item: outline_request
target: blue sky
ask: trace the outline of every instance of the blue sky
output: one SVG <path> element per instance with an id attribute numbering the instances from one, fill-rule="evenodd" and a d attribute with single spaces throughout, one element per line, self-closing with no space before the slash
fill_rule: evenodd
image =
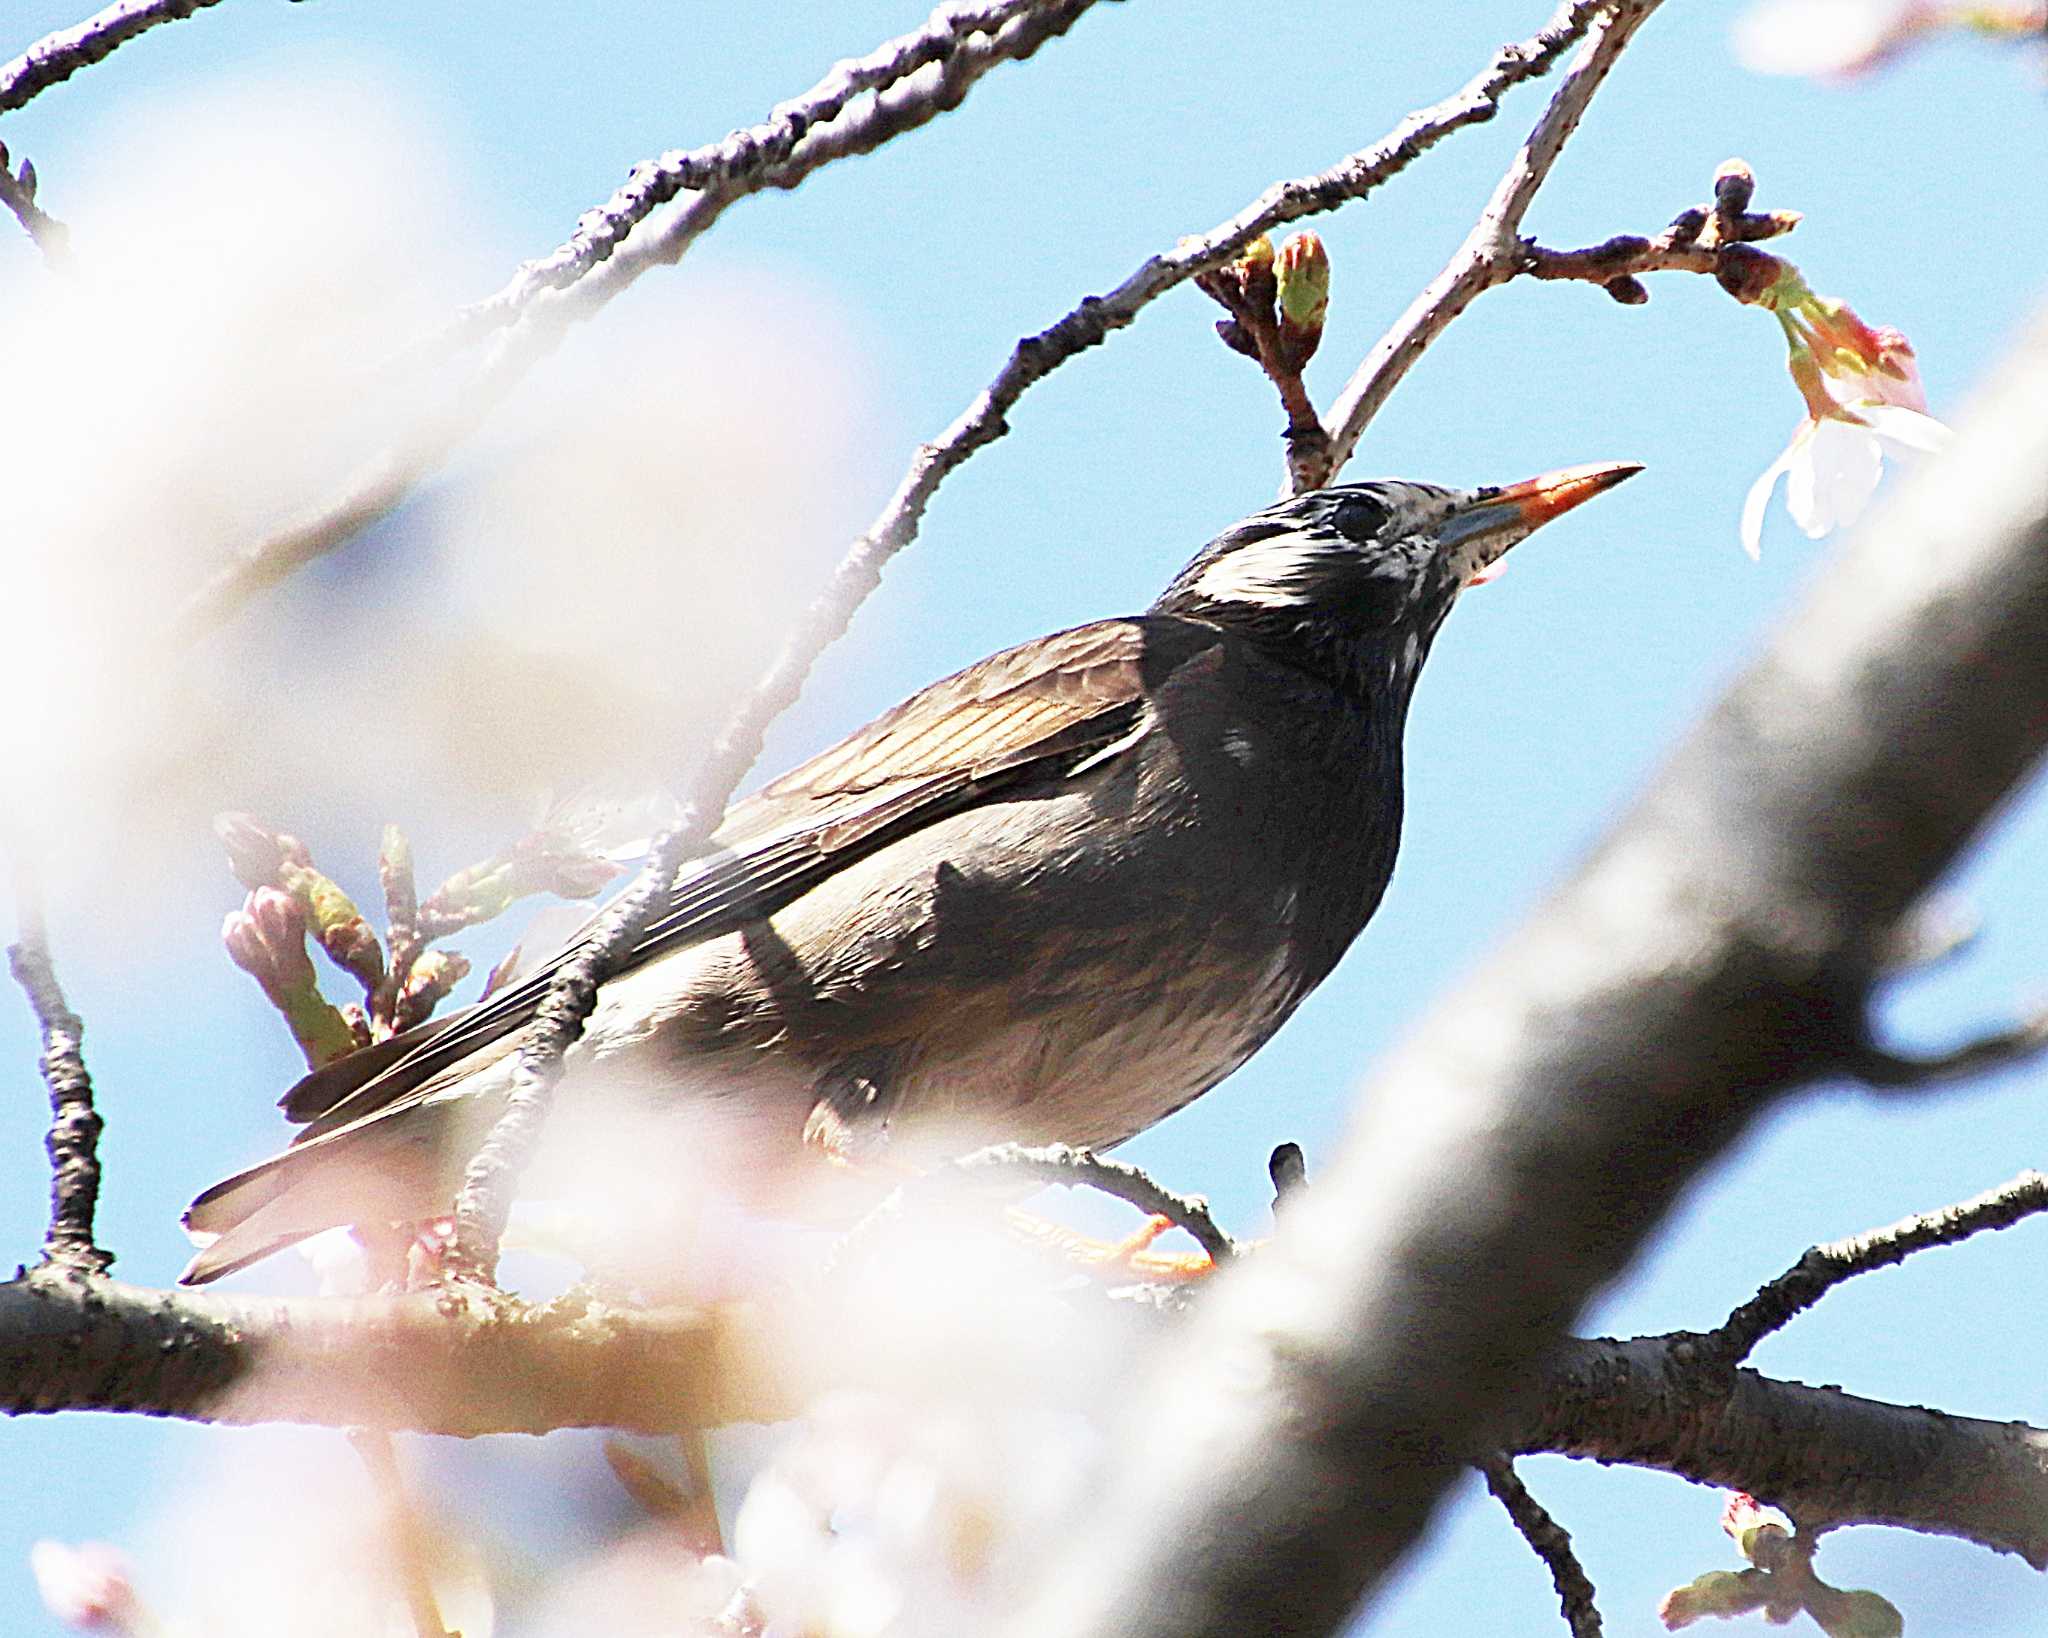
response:
<path id="1" fill-rule="evenodd" d="M 1031 63 L 994 72 L 961 110 L 885 151 L 736 207 L 676 272 L 652 275 L 546 365 L 419 507 L 252 617 L 264 638 L 331 614 L 419 631 L 480 595 L 462 576 L 489 548 L 464 536 L 538 440 L 629 403 L 651 457 L 685 472 L 730 550 L 656 626 L 600 584 L 595 607 L 642 646 L 751 665 L 779 607 L 873 516 L 915 447 L 959 412 L 1023 335 L 1281 178 L 1322 167 L 1453 88 L 1546 13 L 1528 0 L 1395 8 L 1104 4 Z M 1774 512 L 1757 565 L 1736 544 L 1741 497 L 1800 416 L 1775 325 L 1700 280 L 1667 275 L 1631 310 L 1582 285 L 1521 285 L 1484 297 L 1402 384 L 1347 473 L 1486 484 L 1598 458 L 1643 460 L 1648 473 L 1518 551 L 1507 575 L 1456 611 L 1415 702 L 1405 851 L 1386 905 L 1343 967 L 1252 1065 L 1126 1151 L 1247 1234 L 1264 1229 L 1270 1147 L 1330 1145 L 1365 1066 L 1574 860 L 1827 556 Z M 492 291 L 521 259 L 546 251 L 643 156 L 714 139 L 921 17 L 915 5 L 497 7 L 491 16 L 378 1 L 289 7 L 231 2 L 141 40 L 0 124 L 91 255 L 95 208 L 152 178 L 321 132 L 387 153 L 382 210 L 413 234 L 330 269 L 341 286 L 410 275 L 428 313 Z M 1880 78 L 1833 89 L 1745 74 L 1727 50 L 1728 8 L 1672 1 L 1631 49 L 1528 219 L 1555 246 L 1657 229 L 1734 153 L 1756 168 L 1759 204 L 1807 213 L 1785 250 L 1814 284 L 1914 339 L 1936 413 L 1958 407 L 2036 301 L 2048 230 L 2037 209 L 2048 106 L 2021 56 L 1963 42 L 1937 44 Z M 1197 544 L 1275 492 L 1281 423 L 1269 387 L 1212 337 L 1213 307 L 1189 288 L 1028 395 L 1006 438 L 945 485 L 918 539 L 770 743 L 770 772 L 957 665 L 1041 631 L 1142 607 Z M 129 1280 L 168 1281 L 186 1255 L 175 1214 L 195 1189 L 278 1140 L 270 1099 L 293 1076 L 291 1049 L 215 938 L 237 896 L 202 826 L 211 807 L 262 806 L 367 899 L 377 823 L 408 822 L 431 875 L 519 826 L 524 766 L 466 793 L 427 750 L 371 756 L 354 747 L 347 786 L 301 797 L 227 753 L 187 769 L 173 826 L 136 851 L 54 860 L 52 929 L 109 1123 L 103 1232 Z M 1711 1324 L 1807 1245 L 1975 1193 L 2042 1157 L 2032 1069 L 1910 1102 L 1823 1088 L 1778 1111 L 1708 1175 L 1588 1325 L 1623 1332 Z M 1855 1283 L 1764 1347 L 1766 1371 L 1984 1416 L 2048 1422 L 2036 1361 L 2048 1312 L 2033 1275 L 2048 1230 L 2037 1223 Z M 1335 264 L 1332 317 L 1309 383 L 1320 404 L 1457 243 L 1547 91 L 1530 87 L 1368 202 L 1317 222 Z M 77 1416 L 0 1428 L 0 1633 L 46 1631 L 21 1566 L 35 1535 L 131 1540 L 171 1479 L 234 1434 Z M 1885 1021 L 1907 1043 L 1945 1043 L 2012 1015 L 2048 976 L 2048 807 L 2023 792 L 1953 883 L 1985 920 L 1974 948 L 1890 997 Z M 1650 1631 L 1661 1591 L 1733 1559 L 1714 1524 L 1719 1498 L 1670 1478 L 1542 1460 L 1525 1476 L 1578 1539 L 1614 1632 Z M 1553 1618 L 1541 1569 L 1472 1486 L 1377 1608 L 1374 1633 L 1540 1631 Z M 2048 1620 L 2048 1581 L 1968 1546 L 1862 1530 L 1829 1542 L 1823 1573 L 1892 1596 L 1918 1635 L 2038 1631 Z M 0 1241 L 27 1258 L 42 1229 L 40 1105 L 26 1008 L 0 1002 L 10 1095 L 0 1102 Z M 47 277 L 25 244 L 0 234 L 0 300 L 17 324 Z M 20 0 L 1 51 L 77 19 L 48 0 Z M 256 190 L 215 204 L 296 233 L 306 222 Z M 710 722 L 721 685 L 700 669 L 668 721 Z M 732 423 L 671 430 L 729 384 Z M 251 466 L 194 480 L 237 492 L 277 477 Z M 289 673 L 258 710 L 285 719 L 304 676 Z M 647 763 L 679 774 L 691 755 L 681 739 Z M 750 515 L 779 542 L 750 565 Z M 9 403 L 31 417 L 40 384 L 16 380 Z M 579 526 L 605 532 L 601 486 Z"/>

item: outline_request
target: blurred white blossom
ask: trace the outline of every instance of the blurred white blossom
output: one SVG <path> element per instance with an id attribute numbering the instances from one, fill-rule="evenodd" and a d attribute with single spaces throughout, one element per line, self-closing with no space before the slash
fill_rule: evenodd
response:
<path id="1" fill-rule="evenodd" d="M 1076 1498 L 1095 1452 L 1093 1433 L 1082 1417 L 1044 1407 L 944 1407 L 874 1392 L 847 1391 L 818 1403 L 802 1432 L 752 1484 L 735 1524 L 735 1551 L 760 1606 L 773 1624 L 825 1638 L 916 1638 L 990 1630 L 1015 1601 L 1033 1570 L 1033 1547 Z"/>
<path id="2" fill-rule="evenodd" d="M 1784 75 L 1844 75 L 1866 70 L 1939 19 L 1941 8 L 1924 0 L 1763 0 L 1738 19 L 1734 32 L 1735 53 L 1742 65 L 1756 72 Z"/>
<path id="3" fill-rule="evenodd" d="M 74 1546 L 45 1538 L 34 1543 L 29 1552 L 30 1570 L 46 1610 L 57 1620 L 80 1631 L 119 1634 L 145 1634 L 157 1630 L 134 1591 L 131 1568 L 124 1554 L 107 1544 L 93 1541 Z"/>
<path id="4" fill-rule="evenodd" d="M 1919 39 L 1945 28 L 2010 38 L 2038 37 L 2048 19 L 2048 8 L 2038 0 L 2011 0 L 2007 3 L 1972 3 L 1968 0 L 1762 0 L 1739 18 L 1734 29 L 1735 54 L 1743 66 L 1760 73 L 1803 76 L 1848 77 L 1873 69 Z"/>

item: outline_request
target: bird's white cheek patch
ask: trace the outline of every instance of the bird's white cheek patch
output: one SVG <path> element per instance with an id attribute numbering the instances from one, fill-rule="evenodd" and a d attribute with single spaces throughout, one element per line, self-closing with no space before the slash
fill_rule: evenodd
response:
<path id="1" fill-rule="evenodd" d="M 1282 536 L 1237 547 L 1209 566 L 1195 582 L 1195 591 L 1218 602 L 1237 602 L 1276 608 L 1303 606 L 1309 599 L 1307 588 L 1314 586 L 1331 553 L 1300 536 Z"/>

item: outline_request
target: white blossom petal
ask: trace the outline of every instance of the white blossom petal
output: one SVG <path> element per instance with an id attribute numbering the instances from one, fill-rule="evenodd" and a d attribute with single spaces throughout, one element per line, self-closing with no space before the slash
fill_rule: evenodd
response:
<path id="1" fill-rule="evenodd" d="M 1805 460 L 1794 465 L 1787 481 L 1787 505 L 1795 521 L 1810 538 L 1818 538 L 1857 519 L 1874 493 L 1882 473 L 1882 452 L 1870 428 L 1830 418 L 1818 423 L 1807 445 Z"/>
<path id="2" fill-rule="evenodd" d="M 1892 403 L 1858 404 L 1855 411 L 1867 422 L 1877 442 L 1892 454 L 1940 454 L 1953 442 L 1953 430 L 1938 419 Z"/>
<path id="3" fill-rule="evenodd" d="M 1803 422 L 1784 451 L 1770 464 L 1752 485 L 1745 499 L 1741 522 L 1741 538 L 1746 553 L 1754 560 L 1760 559 L 1760 546 L 1763 521 L 1778 480 L 1789 472 L 1811 434 L 1812 422 Z"/>

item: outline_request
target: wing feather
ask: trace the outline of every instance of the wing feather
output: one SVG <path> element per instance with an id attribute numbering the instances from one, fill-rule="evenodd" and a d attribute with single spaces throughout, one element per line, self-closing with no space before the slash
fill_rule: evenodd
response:
<path id="1" fill-rule="evenodd" d="M 1147 672 L 1171 667 L 1217 639 L 1213 629 L 1177 619 L 1152 617 L 1099 622 L 1005 651 L 926 688 L 855 734 L 768 785 L 729 813 L 697 869 L 677 880 L 668 908 L 646 929 L 625 971 L 774 911 L 852 860 L 948 812 L 986 799 L 1037 773 L 1063 776 L 1081 762 L 1094 765 L 1138 724 L 1144 709 Z M 421 1087 L 530 1021 L 553 976 L 583 942 L 582 933 L 526 978 L 482 1003 L 433 1023 L 365 1054 L 362 1076 L 347 1077 L 348 1058 L 302 1081 L 282 1100 L 289 1115 L 310 1122 L 298 1137 L 303 1144 L 405 1101 Z"/>

